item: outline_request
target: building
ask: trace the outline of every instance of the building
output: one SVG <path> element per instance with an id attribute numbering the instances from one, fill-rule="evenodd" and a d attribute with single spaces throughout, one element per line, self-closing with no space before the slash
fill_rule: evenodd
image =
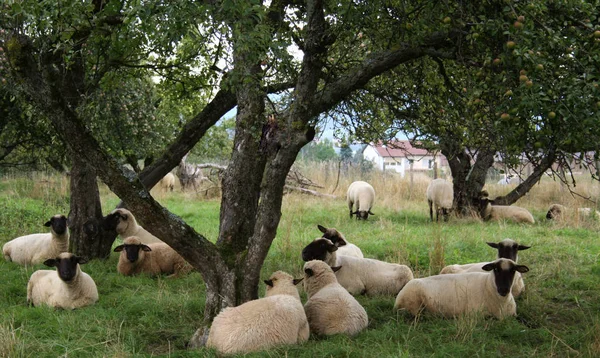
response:
<path id="1" fill-rule="evenodd" d="M 368 144 L 363 151 L 363 158 L 374 163 L 375 167 L 381 170 L 393 170 L 400 173 L 403 178 L 406 173 L 410 171 L 428 174 L 433 171 L 435 161 L 439 171 L 444 172 L 449 171 L 447 159 L 440 153 L 433 153 L 421 148 L 416 148 L 407 140 L 400 140 L 387 144 Z"/>

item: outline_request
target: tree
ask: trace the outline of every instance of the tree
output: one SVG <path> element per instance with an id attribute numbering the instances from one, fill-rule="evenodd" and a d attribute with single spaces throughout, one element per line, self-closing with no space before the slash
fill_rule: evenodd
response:
<path id="1" fill-rule="evenodd" d="M 335 159 L 337 155 L 333 147 L 333 143 L 328 139 L 326 138 L 318 142 L 311 143 L 303 148 L 302 149 L 300 154 L 302 159 L 310 161 L 327 161 Z"/>

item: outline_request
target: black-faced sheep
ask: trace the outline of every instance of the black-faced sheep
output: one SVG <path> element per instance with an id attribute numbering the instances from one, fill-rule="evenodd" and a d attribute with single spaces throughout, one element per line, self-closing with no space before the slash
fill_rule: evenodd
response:
<path id="1" fill-rule="evenodd" d="M 375 215 L 371 211 L 375 198 L 375 192 L 373 188 L 369 183 L 362 181 L 355 181 L 348 187 L 347 194 L 347 202 L 349 209 L 351 219 L 353 214 L 358 219 L 368 219 L 368 215 Z M 356 211 L 352 211 L 355 204 L 356 206 Z"/>
<path id="2" fill-rule="evenodd" d="M 103 218 L 103 225 L 105 230 L 115 230 L 123 239 L 132 236 L 136 236 L 143 244 L 162 243 L 160 239 L 153 235 L 138 224 L 135 217 L 129 210 L 123 208 L 119 208 L 114 210 L 108 215 Z"/>
<path id="3" fill-rule="evenodd" d="M 323 233 L 322 237 L 328 239 L 335 244 L 338 248 L 338 255 L 352 256 L 362 258 L 364 258 L 364 255 L 359 247 L 347 241 L 343 234 L 334 228 L 326 228 L 322 225 L 318 225 L 318 229 Z"/>
<path id="4" fill-rule="evenodd" d="M 113 252 L 120 252 L 119 260 L 117 266 L 117 271 L 126 276 L 141 274 L 155 275 L 166 274 L 172 274 L 176 276 L 191 271 L 191 266 L 176 251 L 164 243 L 143 244 L 138 237 L 132 236 L 125 239 L 123 244 L 116 247 Z"/>
<path id="5" fill-rule="evenodd" d="M 552 204 L 547 211 L 546 218 L 550 220 L 563 220 L 578 215 L 581 217 L 586 218 L 591 217 L 593 212 L 596 219 L 600 219 L 600 212 L 597 211 L 590 208 L 579 208 L 575 211 L 560 204 Z"/>
<path id="6" fill-rule="evenodd" d="M 16 238 L 6 243 L 3 247 L 3 252 L 5 259 L 22 265 L 28 265 L 39 264 L 50 258 L 54 258 L 63 252 L 68 251 L 69 239 L 69 234 L 67 226 L 67 218 L 63 215 L 55 215 L 43 225 L 50 228 L 52 232 L 46 233 L 32 234 Z"/>
<path id="7" fill-rule="evenodd" d="M 354 295 L 358 294 L 375 295 L 396 295 L 405 284 L 413 278 L 413 274 L 408 266 L 384 262 L 378 260 L 339 255 L 335 252 L 339 249 L 329 239 L 321 238 L 314 241 L 305 247 L 302 252 L 302 257 L 303 261 L 320 260 L 326 262 L 330 267 L 343 266 L 344 269 L 335 273 L 339 284 Z"/>
<path id="8" fill-rule="evenodd" d="M 313 260 L 308 262 L 304 266 L 304 288 L 308 295 L 308 299 L 304 306 L 311 332 L 322 335 L 345 334 L 352 336 L 358 333 L 368 326 L 368 317 L 366 311 L 352 295 L 338 283 L 334 271 L 345 268 L 341 267 L 330 268 L 325 262 L 318 260 Z"/>
<path id="9" fill-rule="evenodd" d="M 507 316 L 516 316 L 516 304 L 511 290 L 516 272 L 524 273 L 530 270 L 525 266 L 519 265 L 508 259 L 499 259 L 483 266 L 483 270 L 488 272 L 473 272 L 444 275 L 439 275 L 416 279 L 409 282 L 396 297 L 394 310 L 404 309 L 416 316 L 422 309 L 448 317 L 455 317 L 460 315 L 478 312 L 501 319 Z"/>
<path id="10" fill-rule="evenodd" d="M 270 279 L 264 281 L 267 285 L 266 297 L 248 302 L 236 307 L 229 307 L 223 310 L 214 320 L 208 336 L 207 347 L 216 348 L 219 352 L 224 354 L 245 353 L 268 349 L 278 345 L 289 344 L 299 344 L 308 340 L 310 331 L 305 312 L 295 285 L 303 279 L 296 280 L 290 275 L 280 270 L 271 275 Z"/>
<path id="11" fill-rule="evenodd" d="M 486 221 L 491 220 L 495 221 L 510 220 L 520 223 L 534 223 L 535 221 L 531 213 L 526 209 L 520 207 L 514 206 L 492 205 L 492 202 L 487 198 L 480 198 L 478 202 L 480 216 Z"/>
<path id="12" fill-rule="evenodd" d="M 87 262 L 86 260 L 71 253 L 60 253 L 56 258 L 45 260 L 44 265 L 51 267 L 56 267 L 56 270 L 39 270 L 34 272 L 30 278 L 27 287 L 27 301 L 34 306 L 38 306 L 42 304 L 57 308 L 70 309 L 78 308 L 94 304 L 98 299 L 98 293 L 96 285 L 93 279 L 87 274 L 82 272 L 79 265 Z"/>
<path id="13" fill-rule="evenodd" d="M 434 179 L 429 185 L 426 192 L 427 202 L 428 200 L 431 221 L 433 222 L 433 209 L 435 209 L 436 217 L 437 222 L 439 219 L 439 212 L 441 211 L 445 221 L 448 221 L 448 216 L 453 206 L 453 188 L 451 183 L 443 179 Z"/>

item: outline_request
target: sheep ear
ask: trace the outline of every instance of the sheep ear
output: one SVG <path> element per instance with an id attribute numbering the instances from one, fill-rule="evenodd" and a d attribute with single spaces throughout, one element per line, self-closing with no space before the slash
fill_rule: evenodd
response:
<path id="1" fill-rule="evenodd" d="M 341 266 L 337 266 L 335 267 L 331 267 L 331 268 L 334 273 L 338 271 L 343 267 Z"/>
<path id="2" fill-rule="evenodd" d="M 128 215 L 125 214 L 121 214 L 120 217 L 121 219 L 127 221 L 128 219 Z"/>
<path id="3" fill-rule="evenodd" d="M 358 214 L 358 210 L 356 211 L 351 213 L 351 215 L 357 215 Z"/>
<path id="4" fill-rule="evenodd" d="M 482 269 L 485 271 L 491 271 L 495 269 L 496 268 L 496 264 L 492 262 L 493 263 L 489 263 L 483 266 Z"/>
<path id="5" fill-rule="evenodd" d="M 309 277 L 312 277 L 314 274 L 313 270 L 309 268 L 307 268 L 304 270 L 305 274 Z"/>
<path id="6" fill-rule="evenodd" d="M 300 283 L 302 281 L 303 281 L 304 278 L 301 278 L 297 279 L 293 279 L 293 284 L 296 285 Z"/>
<path id="7" fill-rule="evenodd" d="M 488 245 L 493 248 L 498 249 L 498 244 L 496 243 L 491 242 L 487 242 L 487 246 Z"/>
<path id="8" fill-rule="evenodd" d="M 376 215 L 370 211 L 372 210 L 369 210 L 368 213 L 370 215 Z"/>
<path id="9" fill-rule="evenodd" d="M 124 248 L 125 245 L 120 245 L 114 248 L 116 249 L 112 250 L 115 252 L 121 252 Z"/>
<path id="10" fill-rule="evenodd" d="M 52 223 L 51 221 L 47 221 L 44 225 L 44 226 L 49 227 L 53 224 Z"/>
<path id="11" fill-rule="evenodd" d="M 523 265 L 516 265 L 515 268 L 515 270 L 521 273 L 525 273 L 529 271 L 529 268 L 527 266 Z"/>
<path id="12" fill-rule="evenodd" d="M 326 233 L 327 229 L 326 227 L 325 229 L 325 227 L 321 225 L 317 225 L 319 230 L 323 233 Z"/>
<path id="13" fill-rule="evenodd" d="M 338 250 L 338 247 L 334 244 L 330 245 L 328 245 L 327 249 L 328 253 L 329 251 L 330 253 Z"/>
<path id="14" fill-rule="evenodd" d="M 264 280 L 264 283 L 269 286 L 272 287 L 273 287 L 273 281 L 271 280 Z"/>
<path id="15" fill-rule="evenodd" d="M 518 248 L 518 250 L 525 250 L 530 248 L 532 246 L 519 245 Z"/>
<path id="16" fill-rule="evenodd" d="M 74 257 L 77 262 L 81 265 L 81 264 L 85 264 L 89 262 L 89 259 L 84 257 L 74 256 L 76 257 Z"/>
<path id="17" fill-rule="evenodd" d="M 152 251 L 150 247 L 147 245 L 144 244 L 140 245 L 142 249 L 142 250 L 147 252 Z"/>
<path id="18" fill-rule="evenodd" d="M 43 264 L 50 267 L 53 267 L 57 266 L 57 262 L 58 263 L 56 259 L 49 259 L 45 261 L 44 260 Z"/>
<path id="19" fill-rule="evenodd" d="M 335 244 L 336 246 L 337 247 L 343 246 L 348 244 L 347 243 L 344 239 L 340 238 L 339 237 Z"/>

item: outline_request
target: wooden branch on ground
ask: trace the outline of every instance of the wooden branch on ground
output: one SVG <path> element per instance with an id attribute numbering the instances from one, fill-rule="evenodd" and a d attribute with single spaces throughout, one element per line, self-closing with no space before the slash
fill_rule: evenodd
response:
<path id="1" fill-rule="evenodd" d="M 298 191 L 302 193 L 316 196 L 321 197 L 323 197 L 335 199 L 337 197 L 334 195 L 320 193 L 316 191 L 303 188 L 295 187 L 289 185 L 285 185 L 286 189 Z"/>

